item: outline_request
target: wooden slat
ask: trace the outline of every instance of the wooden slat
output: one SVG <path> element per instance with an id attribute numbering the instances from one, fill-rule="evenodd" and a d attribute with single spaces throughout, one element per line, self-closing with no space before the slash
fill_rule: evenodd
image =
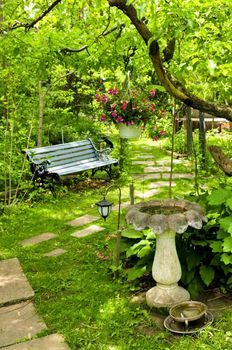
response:
<path id="1" fill-rule="evenodd" d="M 32 161 L 43 160 L 49 160 L 54 158 L 52 157 L 60 156 L 68 154 L 77 153 L 83 154 L 91 152 L 95 151 L 91 145 L 87 145 L 82 147 L 77 148 L 73 148 L 63 149 L 57 150 L 50 152 L 39 153 L 35 154 L 27 152 L 27 153 L 29 157 Z"/>
<path id="2" fill-rule="evenodd" d="M 75 173 L 93 169 L 102 167 L 108 165 L 112 164 L 116 164 L 119 162 L 115 159 L 111 159 L 107 161 L 102 161 L 92 162 L 88 164 L 79 165 L 70 167 L 64 168 L 60 170 L 55 172 L 57 174 L 60 176 L 62 176 Z"/>
<path id="3" fill-rule="evenodd" d="M 48 158 L 41 157 L 37 157 L 37 156 L 33 158 L 33 162 L 37 162 L 39 163 L 47 159 L 52 164 L 64 160 L 70 160 L 75 158 L 78 162 L 78 159 L 83 160 L 81 159 L 86 159 L 94 157 L 97 159 L 97 157 L 95 152 L 93 149 L 89 149 L 89 150 L 80 151 L 80 150 L 77 152 L 65 153 L 59 154 L 61 155 L 52 156 Z"/>
<path id="4" fill-rule="evenodd" d="M 55 172 L 62 169 L 74 166 L 77 166 L 86 164 L 98 161 L 96 158 L 88 158 L 90 159 L 86 159 L 76 162 L 78 161 L 69 162 L 71 161 L 64 163 L 54 164 L 48 165 L 48 171 L 51 172 Z"/>
<path id="5" fill-rule="evenodd" d="M 92 145 L 91 141 L 87 139 L 88 140 L 69 142 L 71 143 L 60 144 L 48 146 L 35 148 L 26 151 L 26 152 L 30 151 L 30 154 L 40 154 L 53 151 L 65 149 L 70 148 L 81 147 L 85 145 Z"/>

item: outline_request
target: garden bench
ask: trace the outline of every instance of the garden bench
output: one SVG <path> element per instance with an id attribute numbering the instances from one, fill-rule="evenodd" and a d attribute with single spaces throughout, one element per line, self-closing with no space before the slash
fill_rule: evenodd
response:
<path id="1" fill-rule="evenodd" d="M 45 178 L 49 177 L 55 180 L 60 180 L 60 177 L 68 175 L 72 175 L 77 173 L 81 173 L 85 171 L 91 170 L 93 176 L 97 170 L 105 170 L 111 179 L 111 165 L 118 165 L 118 160 L 110 158 L 109 154 L 113 146 L 110 140 L 104 140 L 110 147 L 102 150 L 98 150 L 90 138 L 85 140 L 59 144 L 36 148 L 28 149 L 23 151 L 30 163 L 30 167 L 33 175 L 33 180 L 39 178 L 42 182 Z"/>

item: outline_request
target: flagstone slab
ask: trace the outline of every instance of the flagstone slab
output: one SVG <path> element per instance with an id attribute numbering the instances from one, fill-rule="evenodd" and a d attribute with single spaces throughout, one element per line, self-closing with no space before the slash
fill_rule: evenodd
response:
<path id="1" fill-rule="evenodd" d="M 14 344 L 20 340 L 24 338 L 29 339 L 36 334 L 47 328 L 45 324 L 42 320 L 36 313 L 34 307 L 32 303 L 27 301 L 22 303 L 0 308 L 0 347 L 6 346 Z"/>
<path id="2" fill-rule="evenodd" d="M 149 166 L 155 165 L 154 161 L 148 160 L 135 160 L 131 162 L 133 163 L 131 164 L 138 165 L 151 165 Z"/>
<path id="3" fill-rule="evenodd" d="M 149 154 L 139 154 L 141 155 L 137 155 L 137 158 L 148 159 L 154 159 L 154 156 Z"/>
<path id="4" fill-rule="evenodd" d="M 56 257 L 61 255 L 67 252 L 67 251 L 61 248 L 56 248 L 58 249 L 55 249 L 49 252 L 44 254 L 44 256 L 51 257 Z"/>
<path id="5" fill-rule="evenodd" d="M 85 237 L 91 235 L 91 234 L 99 232 L 105 230 L 105 228 L 95 225 L 91 225 L 93 226 L 90 226 L 86 228 L 79 231 L 74 232 L 71 236 L 79 238 Z"/>
<path id="6" fill-rule="evenodd" d="M 129 207 L 130 206 L 130 202 L 122 202 L 121 205 L 121 209 L 124 208 Z M 119 204 L 118 204 L 114 206 L 113 206 L 111 210 L 113 211 L 117 211 L 119 208 Z"/>
<path id="7" fill-rule="evenodd" d="M 35 339 L 18 344 L 17 344 L 2 348 L 1 350 L 71 350 L 68 346 L 64 341 L 63 337 L 61 335 L 57 334 L 53 334 L 41 338 Z"/>
<path id="8" fill-rule="evenodd" d="M 148 167 L 144 168 L 144 172 L 146 173 L 150 173 L 165 172 L 171 171 L 171 167 L 167 166 L 163 166 L 159 167 Z"/>
<path id="9" fill-rule="evenodd" d="M 71 221 L 67 222 L 67 224 L 73 226 L 77 227 L 79 226 L 83 226 L 87 224 L 91 223 L 97 220 L 99 220 L 100 217 L 98 217 L 90 215 L 86 215 L 79 217 Z"/>
<path id="10" fill-rule="evenodd" d="M 187 165 L 185 164 L 189 164 L 191 163 L 187 160 L 179 159 L 173 159 L 173 164 L 182 164 Z M 171 163 L 171 160 L 169 159 L 165 159 L 161 160 L 157 160 L 155 163 L 158 165 L 169 164 Z"/>
<path id="11" fill-rule="evenodd" d="M 156 189 L 152 189 L 152 190 L 147 191 L 143 193 L 141 192 L 136 192 L 135 195 L 140 198 L 145 199 L 143 198 L 148 198 L 159 192 L 160 191 Z"/>
<path id="12" fill-rule="evenodd" d="M 165 187 L 169 187 L 169 181 L 156 181 L 158 182 L 150 183 L 148 187 L 152 189 L 155 188 Z M 176 183 L 174 182 L 172 182 L 172 187 L 176 186 Z"/>
<path id="13" fill-rule="evenodd" d="M 9 259 L 0 261 L 0 304 L 13 303 L 23 300 L 31 299 L 34 295 L 34 292 L 26 278 L 24 274 L 20 264 L 17 258 L 12 258 L 14 259 Z"/>
<path id="14" fill-rule="evenodd" d="M 144 181 L 145 180 L 156 179 L 160 179 L 161 177 L 160 173 L 154 173 L 152 174 L 136 174 L 132 175 L 133 179 L 136 180 Z"/>
<path id="15" fill-rule="evenodd" d="M 43 233 L 39 235 L 32 237 L 28 239 L 26 239 L 20 242 L 22 246 L 26 246 L 35 245 L 42 242 L 47 241 L 51 239 L 53 239 L 58 235 L 53 233 L 47 232 L 48 233 Z"/>
<path id="16" fill-rule="evenodd" d="M 194 177 L 194 175 L 190 173 L 173 173 L 172 175 L 172 179 L 190 179 Z M 170 173 L 168 174 L 162 174 L 162 178 L 165 179 L 169 179 L 170 177 Z"/>

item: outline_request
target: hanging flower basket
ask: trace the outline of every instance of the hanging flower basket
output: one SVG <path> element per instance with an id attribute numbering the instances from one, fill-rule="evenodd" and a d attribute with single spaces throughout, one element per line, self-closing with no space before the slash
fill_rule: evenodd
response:
<path id="1" fill-rule="evenodd" d="M 139 137 L 141 133 L 141 127 L 137 125 L 128 125 L 121 123 L 117 125 L 119 129 L 120 138 L 139 138 Z"/>

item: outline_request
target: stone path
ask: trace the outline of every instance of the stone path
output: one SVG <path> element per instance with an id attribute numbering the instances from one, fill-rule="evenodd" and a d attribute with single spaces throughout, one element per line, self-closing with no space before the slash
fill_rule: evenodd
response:
<path id="1" fill-rule="evenodd" d="M 28 246 L 37 244 L 42 242 L 47 241 L 56 237 L 57 235 L 53 233 L 44 233 L 37 236 L 32 237 L 28 239 L 21 241 L 21 245 L 24 246 Z"/>
<path id="2" fill-rule="evenodd" d="M 68 346 L 61 335 L 57 334 L 52 334 L 34 339 L 41 331 L 46 329 L 47 327 L 43 320 L 37 314 L 32 301 L 34 293 L 26 277 L 23 272 L 18 259 L 16 258 L 0 261 L 0 350 L 69 350 Z M 148 147 L 143 147 L 144 153 L 137 156 L 137 159 L 133 160 L 133 164 L 144 166 L 144 174 L 135 174 L 133 176 L 136 181 L 155 180 L 159 180 L 148 184 L 149 190 L 143 193 L 138 191 L 135 192 L 136 197 L 143 199 L 157 195 L 160 188 L 169 186 L 170 170 L 170 160 L 160 160 L 156 161 L 153 155 L 145 153 L 152 150 Z M 100 216 L 84 215 L 66 223 L 74 228 L 81 227 L 78 231 L 71 233 L 71 237 L 82 238 L 104 230 L 106 228 L 91 224 L 100 219 Z M 56 239 L 59 235 L 49 232 L 47 232 L 24 240 L 19 243 L 24 247 L 28 247 L 36 245 L 49 240 Z M 43 254 L 44 258 L 55 258 L 68 252 L 61 247 L 52 250 Z M 189 173 L 173 173 L 172 179 L 188 179 L 194 176 Z M 130 202 L 121 202 L 121 208 L 125 208 L 129 206 Z M 184 163 L 180 159 L 174 160 L 174 164 Z M 118 204 L 112 208 L 113 212 L 118 210 Z M 176 182 L 172 182 L 172 186 L 176 186 Z"/>
<path id="3" fill-rule="evenodd" d="M 6 303 L 10 304 L 15 303 L 19 301 L 26 300 L 33 298 L 34 294 L 32 289 L 23 272 L 19 262 L 17 258 L 0 261 L 0 305 L 5 305 Z"/>
<path id="4" fill-rule="evenodd" d="M 43 330 L 48 329 L 42 318 L 37 315 L 32 300 L 34 293 L 25 275 L 17 258 L 0 261 L 0 345 L 0 349 L 5 350 L 70 350 L 61 335 L 54 334 L 34 340 L 30 340 Z"/>

